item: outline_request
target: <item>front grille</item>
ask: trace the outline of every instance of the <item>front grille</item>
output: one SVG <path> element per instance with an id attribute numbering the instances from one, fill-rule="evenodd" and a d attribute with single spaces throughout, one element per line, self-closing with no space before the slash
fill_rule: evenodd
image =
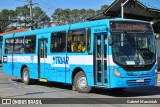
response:
<path id="1" fill-rule="evenodd" d="M 138 77 L 145 77 L 150 75 L 148 74 L 134 74 L 134 75 L 130 73 L 127 73 L 128 76 L 135 77 L 135 76 Z"/>
<path id="2" fill-rule="evenodd" d="M 142 86 L 149 85 L 151 81 L 151 79 L 144 79 L 144 82 L 136 82 L 136 80 L 129 80 L 126 82 L 128 86 Z"/>

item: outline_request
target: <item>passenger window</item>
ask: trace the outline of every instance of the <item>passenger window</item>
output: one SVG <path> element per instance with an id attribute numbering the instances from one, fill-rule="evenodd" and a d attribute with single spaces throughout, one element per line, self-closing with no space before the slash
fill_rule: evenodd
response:
<path id="1" fill-rule="evenodd" d="M 6 39 L 5 42 L 5 54 L 12 54 L 13 52 L 14 39 Z"/>
<path id="2" fill-rule="evenodd" d="M 66 32 L 55 32 L 57 33 L 52 33 L 51 36 L 51 52 L 65 52 L 66 50 Z"/>
<path id="3" fill-rule="evenodd" d="M 14 41 L 15 45 L 14 48 L 14 52 L 15 54 L 19 54 L 24 53 L 24 37 L 18 37 L 20 38 L 15 38 Z"/>
<path id="4" fill-rule="evenodd" d="M 28 36 L 26 37 L 25 38 L 25 53 L 35 53 L 36 47 L 36 37 L 34 36 Z"/>
<path id="5" fill-rule="evenodd" d="M 68 46 L 68 52 L 85 52 L 86 48 L 86 43 L 85 45 L 86 41 L 86 29 L 80 29 L 76 30 L 73 30 L 69 31 L 68 39 L 68 43 L 67 48 Z"/>

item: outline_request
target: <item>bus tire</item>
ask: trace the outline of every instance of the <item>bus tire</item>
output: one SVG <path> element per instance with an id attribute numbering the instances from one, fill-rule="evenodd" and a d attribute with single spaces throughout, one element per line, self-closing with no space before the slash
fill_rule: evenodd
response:
<path id="1" fill-rule="evenodd" d="M 92 89 L 92 87 L 87 86 L 87 81 L 86 76 L 84 72 L 81 71 L 77 73 L 74 78 L 74 85 L 76 89 L 79 93 L 87 93 L 91 91 Z"/>
<path id="2" fill-rule="evenodd" d="M 31 80 L 29 76 L 29 71 L 27 67 L 25 67 L 22 72 L 22 82 L 26 85 L 27 85 L 31 84 Z"/>

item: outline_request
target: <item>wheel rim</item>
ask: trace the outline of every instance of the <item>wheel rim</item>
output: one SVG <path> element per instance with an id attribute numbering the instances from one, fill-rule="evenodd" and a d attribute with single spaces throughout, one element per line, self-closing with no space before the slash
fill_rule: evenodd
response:
<path id="1" fill-rule="evenodd" d="M 77 83 L 79 88 L 82 89 L 86 88 L 87 86 L 87 84 L 86 77 L 82 76 L 78 78 Z"/>
<path id="2" fill-rule="evenodd" d="M 28 81 L 28 72 L 26 71 L 24 71 L 24 76 L 23 74 L 24 81 Z"/>

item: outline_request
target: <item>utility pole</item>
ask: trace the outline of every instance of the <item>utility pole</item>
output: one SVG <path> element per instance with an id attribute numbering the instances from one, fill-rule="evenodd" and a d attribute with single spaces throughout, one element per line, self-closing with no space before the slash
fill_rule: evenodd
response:
<path id="1" fill-rule="evenodd" d="M 31 25 L 31 30 L 33 27 L 33 14 L 32 7 L 33 5 L 32 0 L 26 0 L 30 3 L 28 4 L 30 9 L 30 13 Z"/>

